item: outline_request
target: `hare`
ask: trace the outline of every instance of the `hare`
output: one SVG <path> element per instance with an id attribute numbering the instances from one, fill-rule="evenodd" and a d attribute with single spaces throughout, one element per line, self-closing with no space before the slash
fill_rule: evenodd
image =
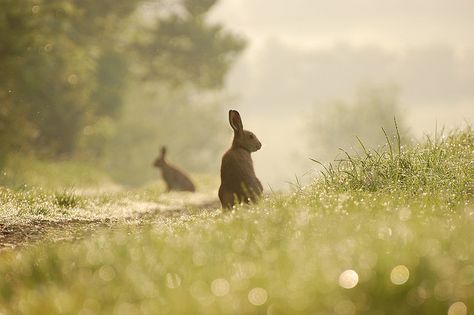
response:
<path id="1" fill-rule="evenodd" d="M 167 149 L 164 145 L 161 149 L 161 155 L 154 161 L 153 165 L 156 167 L 161 169 L 162 175 L 167 187 L 167 191 L 175 190 L 176 191 L 186 191 L 195 192 L 195 186 L 186 174 L 175 166 L 166 161 L 166 155 Z"/>
<path id="2" fill-rule="evenodd" d="M 234 131 L 234 136 L 231 148 L 223 155 L 221 167 L 221 184 L 218 194 L 223 208 L 232 208 L 234 204 L 241 202 L 249 203 L 250 201 L 255 202 L 261 195 L 263 191 L 262 185 L 255 173 L 251 156 L 251 153 L 259 150 L 262 146 L 260 142 L 252 132 L 243 129 L 242 121 L 239 113 L 234 110 L 229 110 L 229 121 L 231 126 Z"/>

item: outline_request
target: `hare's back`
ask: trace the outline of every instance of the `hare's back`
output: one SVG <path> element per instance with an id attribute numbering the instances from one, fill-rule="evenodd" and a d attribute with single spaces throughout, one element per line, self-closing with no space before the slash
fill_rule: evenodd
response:
<path id="1" fill-rule="evenodd" d="M 182 171 L 176 167 L 170 165 L 168 169 L 167 170 L 167 175 L 168 179 L 167 180 L 172 187 L 179 190 L 187 190 L 194 191 L 195 187 L 193 183 L 189 177 Z"/>

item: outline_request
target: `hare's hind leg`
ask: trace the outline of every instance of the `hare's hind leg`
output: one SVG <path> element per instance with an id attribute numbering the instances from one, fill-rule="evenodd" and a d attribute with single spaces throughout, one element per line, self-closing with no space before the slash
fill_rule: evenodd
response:
<path id="1" fill-rule="evenodd" d="M 222 207 L 226 209 L 231 209 L 235 203 L 234 194 L 227 192 L 225 192 L 222 188 L 220 189 L 219 190 L 219 197 Z"/>

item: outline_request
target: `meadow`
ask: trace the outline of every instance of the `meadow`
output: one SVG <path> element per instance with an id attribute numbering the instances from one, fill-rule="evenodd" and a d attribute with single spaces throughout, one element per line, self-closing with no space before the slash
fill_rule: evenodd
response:
<path id="1" fill-rule="evenodd" d="M 258 205 L 236 207 L 233 211 L 223 212 L 215 202 L 214 181 L 208 180 L 199 194 L 164 194 L 162 186 L 156 185 L 130 190 L 117 189 L 105 178 L 85 178 L 81 186 L 70 179 L 66 186 L 61 184 L 61 175 L 54 177 L 58 182 L 37 179 L 30 186 L 14 181 L 15 175 L 0 189 L 0 218 L 3 229 L 16 231 L 29 226 L 56 222 L 58 226 L 45 232 L 33 242 L 19 236 L 17 246 L 5 246 L 0 253 L 0 313 L 11 314 L 332 314 L 437 314 L 460 315 L 474 314 L 474 132 L 471 127 L 406 145 L 388 138 L 386 146 L 372 151 L 361 142 L 359 155 L 342 153 L 343 158 L 330 164 L 315 162 L 315 167 L 321 167 L 322 173 L 309 187 L 296 184 L 292 192 L 268 194 Z M 84 189 L 91 180 L 94 188 Z"/>

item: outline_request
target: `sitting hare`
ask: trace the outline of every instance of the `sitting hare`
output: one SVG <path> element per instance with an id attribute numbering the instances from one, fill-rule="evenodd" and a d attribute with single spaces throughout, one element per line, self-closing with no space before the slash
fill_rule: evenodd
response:
<path id="1" fill-rule="evenodd" d="M 221 184 L 218 195 L 223 208 L 231 208 L 235 204 L 241 202 L 249 203 L 250 201 L 255 202 L 261 196 L 263 189 L 262 185 L 255 173 L 251 156 L 251 153 L 260 149 L 262 145 L 255 135 L 251 132 L 243 129 L 242 121 L 239 113 L 234 110 L 229 110 L 229 122 L 234 131 L 234 136 L 231 148 L 223 155 L 221 167 Z"/>
<path id="2" fill-rule="evenodd" d="M 195 192 L 195 186 L 186 174 L 175 166 L 166 161 L 165 157 L 167 149 L 164 145 L 161 149 L 161 154 L 154 162 L 154 166 L 161 169 L 163 179 L 166 183 L 167 191 L 175 190 L 176 191 L 188 191 Z"/>

